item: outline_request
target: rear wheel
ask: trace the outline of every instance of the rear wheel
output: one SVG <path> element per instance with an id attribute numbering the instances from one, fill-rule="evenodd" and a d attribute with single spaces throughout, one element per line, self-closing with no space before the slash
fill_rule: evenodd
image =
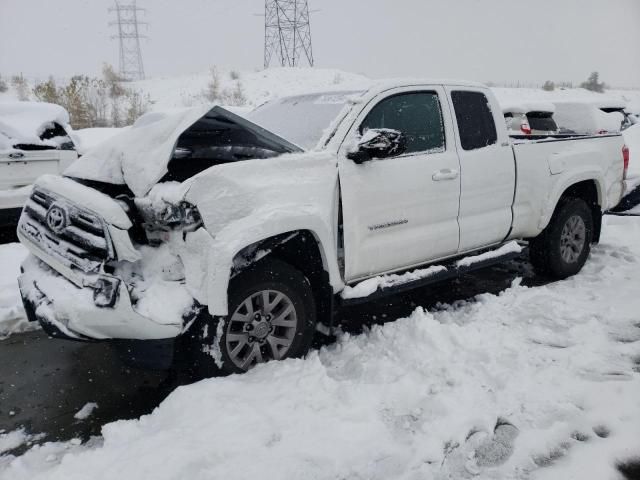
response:
<path id="1" fill-rule="evenodd" d="M 311 286 L 303 274 L 288 264 L 276 259 L 266 259 L 232 279 L 229 289 L 229 316 L 220 318 L 208 318 L 195 329 L 191 336 L 195 343 L 199 376 L 207 376 L 217 373 L 243 373 L 260 363 L 305 355 L 309 349 L 315 332 L 316 314 Z"/>
<path id="2" fill-rule="evenodd" d="M 584 200 L 576 198 L 561 199 L 552 217 L 549 224 L 541 234 L 530 242 L 530 260 L 536 270 L 540 273 L 560 279 L 574 275 L 582 269 L 589 255 L 594 233 L 594 223 L 592 211 Z"/>

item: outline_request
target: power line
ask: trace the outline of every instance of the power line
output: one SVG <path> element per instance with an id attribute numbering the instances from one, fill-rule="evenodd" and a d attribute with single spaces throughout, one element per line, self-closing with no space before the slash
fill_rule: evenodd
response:
<path id="1" fill-rule="evenodd" d="M 109 8 L 109 12 L 115 12 L 116 20 L 108 23 L 117 26 L 117 35 L 111 37 L 119 39 L 119 74 L 122 79 L 130 81 L 144 79 L 145 77 L 142 55 L 140 45 L 140 38 L 147 38 L 139 33 L 139 26 L 148 24 L 138 19 L 139 13 L 145 10 L 136 6 L 136 0 L 115 0 L 115 7 Z"/>
<path id="2" fill-rule="evenodd" d="M 310 67 L 314 65 L 311 37 L 310 21 L 308 5 L 308 0 L 265 0 L 265 33 L 264 56 L 264 67 L 268 68 L 275 61 L 280 66 L 288 66 L 292 67 L 299 66 L 305 57 Z"/>

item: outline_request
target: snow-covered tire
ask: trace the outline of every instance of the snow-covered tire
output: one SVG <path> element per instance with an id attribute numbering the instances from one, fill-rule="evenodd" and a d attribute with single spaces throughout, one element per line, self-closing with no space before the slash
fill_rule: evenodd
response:
<path id="1" fill-rule="evenodd" d="M 272 360 L 304 356 L 310 348 L 316 328 L 316 309 L 310 283 L 302 273 L 283 261 L 268 258 L 247 269 L 231 280 L 229 288 L 228 306 L 229 316 L 214 318 L 206 316 L 194 325 L 191 335 L 193 358 L 196 363 L 194 371 L 198 377 L 222 374 L 243 373 L 257 364 Z"/>
<path id="2" fill-rule="evenodd" d="M 582 269 L 589 255 L 594 233 L 594 223 L 592 211 L 584 200 L 577 198 L 562 198 L 556 208 L 549 224 L 541 234 L 529 242 L 530 261 L 538 273 L 558 279 L 563 279 L 576 274 Z"/>

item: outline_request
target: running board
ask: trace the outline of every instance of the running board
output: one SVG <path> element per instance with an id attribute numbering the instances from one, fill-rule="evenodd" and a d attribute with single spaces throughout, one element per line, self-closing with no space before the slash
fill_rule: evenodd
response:
<path id="1" fill-rule="evenodd" d="M 605 215 L 613 216 L 630 217 L 640 217 L 640 213 L 620 212 L 609 211 L 605 212 Z"/>
<path id="2" fill-rule="evenodd" d="M 433 265 L 403 273 L 386 275 L 370 278 L 360 282 L 353 286 L 348 286 L 340 293 L 339 300 L 342 306 L 348 306 L 361 304 L 381 298 L 455 278 L 472 271 L 481 269 L 516 258 L 521 254 L 524 248 L 514 241 L 503 245 L 497 249 L 489 250 L 477 255 L 463 257 L 442 265 Z"/>

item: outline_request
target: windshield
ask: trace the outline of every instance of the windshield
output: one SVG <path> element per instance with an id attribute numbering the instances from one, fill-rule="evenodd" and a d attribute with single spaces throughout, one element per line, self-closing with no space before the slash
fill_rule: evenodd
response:
<path id="1" fill-rule="evenodd" d="M 313 149 L 318 143 L 326 130 L 338 116 L 348 102 L 350 97 L 361 95 L 362 91 L 344 91 L 338 92 L 311 94 L 283 98 L 266 103 L 247 115 L 248 119 L 266 129 L 307 150 Z"/>

